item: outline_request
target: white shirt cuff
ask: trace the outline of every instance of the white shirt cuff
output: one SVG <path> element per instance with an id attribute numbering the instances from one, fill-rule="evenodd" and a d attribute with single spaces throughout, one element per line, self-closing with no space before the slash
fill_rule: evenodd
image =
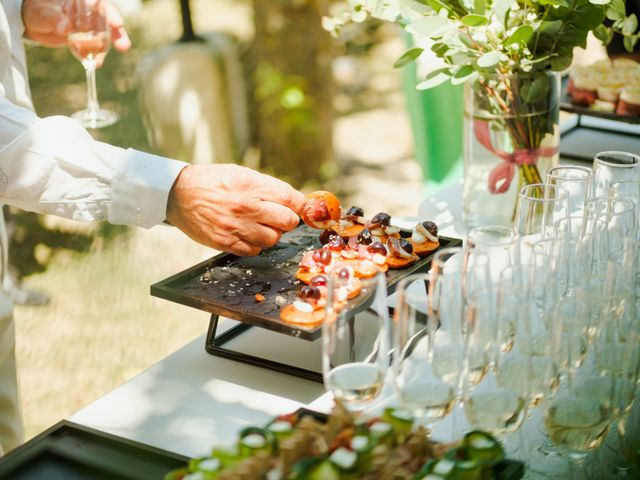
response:
<path id="1" fill-rule="evenodd" d="M 182 162 L 128 148 L 117 161 L 115 172 L 112 183 L 112 199 L 109 214 L 109 222 L 113 224 L 125 224 L 149 228 L 164 221 L 166 217 L 167 202 L 169 193 L 178 175 L 187 164 Z"/>

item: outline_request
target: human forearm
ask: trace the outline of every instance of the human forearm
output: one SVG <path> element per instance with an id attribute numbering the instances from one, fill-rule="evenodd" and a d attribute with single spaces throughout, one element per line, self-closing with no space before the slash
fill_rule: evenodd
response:
<path id="1" fill-rule="evenodd" d="M 39 119 L 30 113 L 5 101 L 0 101 L 0 201 L 31 211 L 52 214 L 83 221 L 107 220 L 113 223 L 149 227 L 165 220 L 167 196 L 177 175 L 186 164 L 132 150 L 126 150 L 94 141 L 80 125 L 65 117 L 53 117 Z"/>

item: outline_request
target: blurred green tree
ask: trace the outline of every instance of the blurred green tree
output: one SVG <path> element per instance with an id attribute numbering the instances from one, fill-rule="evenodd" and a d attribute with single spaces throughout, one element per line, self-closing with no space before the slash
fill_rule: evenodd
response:
<path id="1" fill-rule="evenodd" d="M 331 56 L 332 40 L 329 34 L 321 28 L 321 17 L 327 13 L 328 0 L 253 0 L 255 39 L 249 51 L 248 64 L 249 94 L 253 141 L 260 151 L 260 167 L 299 186 L 310 180 L 323 181 L 333 160 L 332 135 L 333 118 Z"/>

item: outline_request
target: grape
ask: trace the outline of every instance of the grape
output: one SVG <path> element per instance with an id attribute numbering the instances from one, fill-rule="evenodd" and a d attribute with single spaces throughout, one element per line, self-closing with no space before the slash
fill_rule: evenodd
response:
<path id="1" fill-rule="evenodd" d="M 381 212 L 377 214 L 371 219 L 371 224 L 379 224 L 385 226 L 389 226 L 390 224 L 391 217 L 387 213 Z"/>
<path id="2" fill-rule="evenodd" d="M 297 296 L 305 301 L 310 300 L 319 300 L 322 295 L 320 289 L 315 286 L 305 285 L 300 287 L 297 293 Z"/>
<path id="3" fill-rule="evenodd" d="M 326 245 L 334 236 L 338 236 L 337 232 L 336 232 L 332 229 L 327 229 L 329 230 L 324 230 L 320 235 L 319 240 L 322 245 Z"/>
<path id="4" fill-rule="evenodd" d="M 327 244 L 327 247 L 329 250 L 338 252 L 343 250 L 345 247 L 345 243 L 343 239 L 339 236 L 338 235 L 331 237 L 331 238 Z"/>
<path id="5" fill-rule="evenodd" d="M 337 272 L 338 279 L 340 280 L 347 281 L 351 279 L 352 273 L 351 269 L 348 267 L 341 267 Z"/>
<path id="6" fill-rule="evenodd" d="M 324 275 L 320 275 L 313 277 L 310 282 L 309 285 L 315 287 L 322 287 L 327 286 L 327 277 Z"/>
<path id="7" fill-rule="evenodd" d="M 368 245 L 372 243 L 372 238 L 371 234 L 369 230 L 365 228 L 359 234 L 357 238 L 357 243 L 363 245 Z"/>
<path id="8" fill-rule="evenodd" d="M 356 206 L 352 206 L 347 210 L 345 214 L 346 216 L 363 217 L 364 215 L 364 210 L 361 208 Z"/>
<path id="9" fill-rule="evenodd" d="M 387 249 L 382 243 L 378 242 L 374 242 L 368 246 L 367 251 L 372 254 L 378 254 L 385 255 L 389 254 Z"/>
<path id="10" fill-rule="evenodd" d="M 315 251 L 312 256 L 313 261 L 319 264 L 326 265 L 330 265 L 332 258 L 331 252 L 323 248 Z"/>
<path id="11" fill-rule="evenodd" d="M 422 225 L 429 233 L 435 237 L 437 237 L 438 233 L 438 228 L 436 224 L 434 222 L 430 221 L 426 221 L 422 223 Z"/>

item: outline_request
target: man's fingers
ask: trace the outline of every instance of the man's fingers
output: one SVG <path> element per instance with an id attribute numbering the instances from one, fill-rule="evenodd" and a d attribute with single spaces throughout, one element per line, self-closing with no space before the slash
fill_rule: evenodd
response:
<path id="1" fill-rule="evenodd" d="M 296 227 L 299 223 L 299 216 L 291 209 L 279 203 L 268 201 L 262 201 L 257 204 L 255 216 L 257 221 L 264 225 L 270 226 L 280 231 L 289 231 Z"/>
<path id="2" fill-rule="evenodd" d="M 263 200 L 274 202 L 281 204 L 290 208 L 296 213 L 300 213 L 306 204 L 306 197 L 300 192 L 296 190 L 284 181 L 275 178 L 267 175 L 261 175 L 262 183 L 258 186 L 256 194 Z"/>
<path id="3" fill-rule="evenodd" d="M 266 225 L 257 225 L 256 227 L 252 228 L 250 233 L 246 236 L 245 241 L 264 249 L 272 246 L 277 243 L 281 235 L 280 231 L 277 230 Z"/>
<path id="4" fill-rule="evenodd" d="M 116 7 L 112 3 L 107 3 L 106 10 L 107 21 L 111 31 L 112 42 L 115 48 L 119 51 L 127 51 L 131 46 L 131 41 L 124 27 L 124 20 Z"/>
<path id="5" fill-rule="evenodd" d="M 259 254 L 262 248 L 242 240 L 238 240 L 224 250 L 234 254 L 240 256 L 255 256 Z"/>
<path id="6" fill-rule="evenodd" d="M 62 46 L 66 44 L 66 37 L 61 37 L 57 35 L 51 34 L 47 34 L 33 33 L 28 36 L 28 38 L 34 41 L 47 46 L 48 47 L 53 47 Z"/>
<path id="7" fill-rule="evenodd" d="M 129 50 L 131 46 L 131 41 L 124 27 L 120 27 L 116 29 L 112 29 L 112 42 L 117 51 L 123 52 Z"/>
<path id="8" fill-rule="evenodd" d="M 25 12 L 25 26 L 30 34 L 53 34 L 56 30 L 57 25 L 62 18 L 66 18 L 61 7 L 56 4 L 48 3 L 50 4 L 39 4 Z"/>

